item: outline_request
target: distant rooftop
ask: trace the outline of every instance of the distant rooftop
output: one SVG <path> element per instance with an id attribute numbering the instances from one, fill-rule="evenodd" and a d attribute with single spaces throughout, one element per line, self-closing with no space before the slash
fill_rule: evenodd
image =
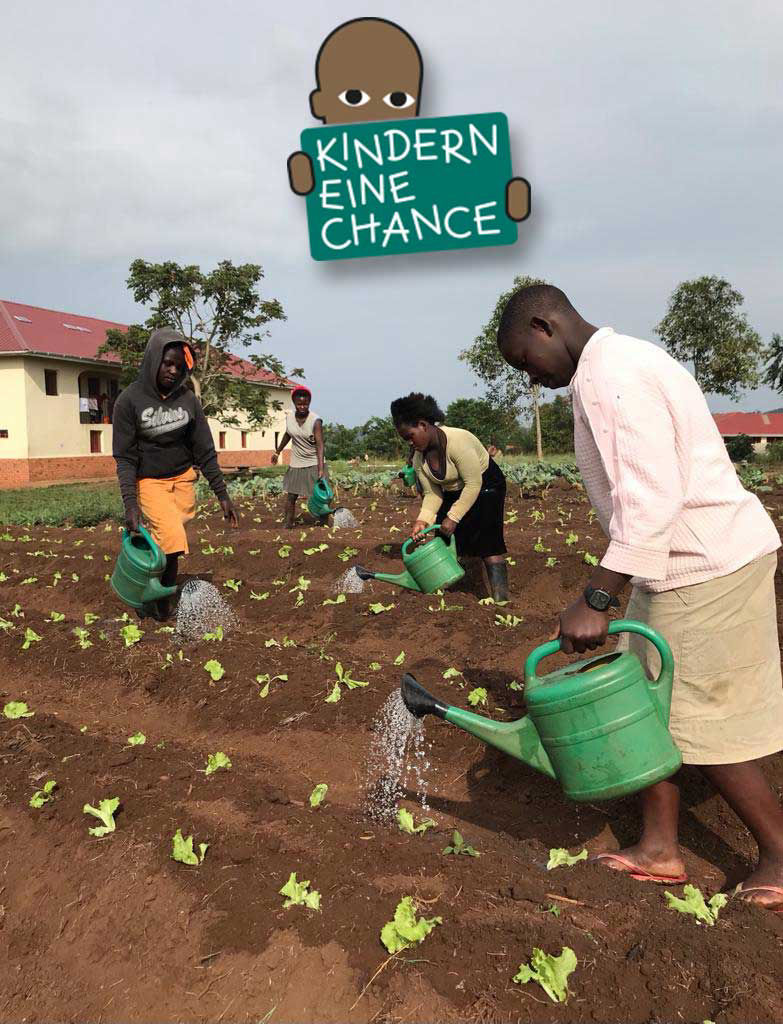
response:
<path id="1" fill-rule="evenodd" d="M 737 436 L 743 434 L 752 437 L 783 437 L 783 412 L 774 411 L 765 413 L 757 412 L 744 412 L 714 413 L 713 417 L 722 436 L 727 437 Z"/>
<path id="2" fill-rule="evenodd" d="M 80 315 L 31 306 L 0 299 L 0 353 L 12 353 L 40 355 L 88 361 L 98 361 L 117 364 L 120 360 L 115 353 L 99 355 L 98 350 L 105 341 L 107 330 L 111 328 L 127 331 L 129 325 Z M 297 385 L 291 380 L 280 380 L 269 371 L 257 369 L 253 364 L 234 355 L 226 367 L 229 373 L 262 383 L 291 388 Z"/>

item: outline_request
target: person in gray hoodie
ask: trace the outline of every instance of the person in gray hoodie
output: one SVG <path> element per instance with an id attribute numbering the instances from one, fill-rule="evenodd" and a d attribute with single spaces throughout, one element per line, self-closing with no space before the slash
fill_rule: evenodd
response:
<path id="1" fill-rule="evenodd" d="M 194 353 L 184 336 L 170 327 L 153 331 L 148 341 L 137 379 L 121 392 L 114 406 L 113 419 L 113 450 L 128 530 L 136 533 L 143 524 L 168 557 L 161 581 L 166 587 L 176 584 L 179 556 L 189 551 L 185 525 L 195 514 L 195 482 L 198 477 L 196 467 L 203 472 L 222 508 L 224 517 L 235 528 L 238 524 L 237 515 L 228 494 L 207 420 L 190 381 L 190 372 L 194 365 Z M 161 621 L 170 615 L 170 601 L 164 598 L 144 610 Z"/>

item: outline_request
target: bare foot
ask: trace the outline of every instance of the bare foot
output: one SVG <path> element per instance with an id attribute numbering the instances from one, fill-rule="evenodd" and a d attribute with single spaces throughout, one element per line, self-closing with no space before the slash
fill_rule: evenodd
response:
<path id="1" fill-rule="evenodd" d="M 676 845 L 672 850 L 651 849 L 640 843 L 616 852 L 618 860 L 612 861 L 615 851 L 608 851 L 601 859 L 600 863 L 611 869 L 627 873 L 631 873 L 628 865 L 624 861 L 639 867 L 643 873 L 664 878 L 678 878 L 685 874 L 685 864 L 680 851 Z"/>
<path id="2" fill-rule="evenodd" d="M 783 911 L 783 860 L 776 860 L 763 858 L 756 869 L 744 880 L 738 893 L 742 900 L 764 908 L 777 911 Z M 742 895 L 743 891 L 747 891 L 759 887 L 762 891 L 752 892 Z M 773 891 L 763 891 L 766 886 L 771 886 Z M 775 893 L 774 889 L 782 890 Z"/>

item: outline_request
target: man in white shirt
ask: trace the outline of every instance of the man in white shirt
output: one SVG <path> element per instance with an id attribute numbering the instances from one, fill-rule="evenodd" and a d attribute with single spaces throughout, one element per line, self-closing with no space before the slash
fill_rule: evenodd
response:
<path id="1" fill-rule="evenodd" d="M 691 375 L 656 345 L 586 323 L 559 288 L 533 285 L 512 295 L 498 328 L 498 345 L 505 360 L 543 387 L 570 388 L 574 409 L 576 459 L 588 494 L 610 544 L 584 593 L 561 614 L 557 632 L 566 653 L 590 651 L 606 642 L 610 610 L 629 581 L 634 585 L 625 618 L 642 620 L 662 634 L 675 654 L 675 668 L 670 729 L 686 764 L 698 765 L 752 833 L 759 847 L 758 865 L 741 887 L 746 900 L 783 912 L 783 809 L 766 781 L 758 759 L 783 749 L 783 701 L 774 581 L 780 539 L 772 521 L 757 498 L 742 488 L 700 389 Z M 672 884 L 687 880 L 678 838 L 679 788 L 675 777 L 647 788 L 642 794 L 643 832 L 639 844 L 615 853 L 598 854 L 598 860 L 637 879 Z M 661 663 L 649 644 L 637 637 L 626 642 L 653 676 Z"/>

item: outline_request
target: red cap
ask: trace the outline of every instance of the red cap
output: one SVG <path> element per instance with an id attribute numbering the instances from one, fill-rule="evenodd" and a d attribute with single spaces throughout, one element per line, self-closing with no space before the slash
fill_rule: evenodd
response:
<path id="1" fill-rule="evenodd" d="M 310 389 L 303 385 L 296 385 L 292 390 L 291 395 L 292 399 L 299 392 L 306 393 L 309 397 L 313 397 Z"/>

